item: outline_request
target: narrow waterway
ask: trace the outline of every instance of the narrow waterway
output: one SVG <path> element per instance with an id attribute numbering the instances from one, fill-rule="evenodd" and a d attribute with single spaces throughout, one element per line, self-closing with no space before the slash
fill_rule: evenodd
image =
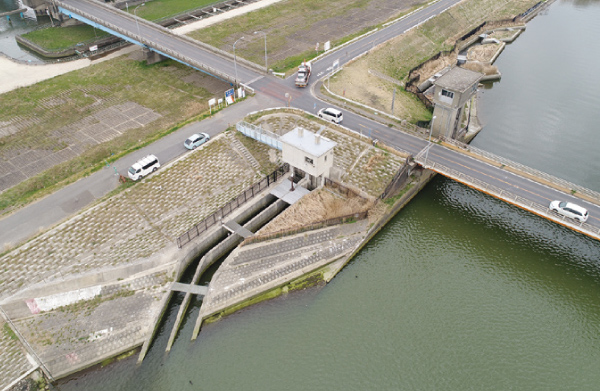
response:
<path id="1" fill-rule="evenodd" d="M 432 389 L 455 390 L 519 389 L 528 390 L 597 389 L 600 379 L 600 243 L 449 180 L 438 176 L 375 237 L 331 283 L 253 306 L 203 328 L 197 341 L 189 342 L 200 302 L 195 302 L 168 357 L 163 352 L 177 309 L 175 304 L 143 365 L 135 366 L 136 356 L 101 369 L 81 373 L 59 386 L 61 390 L 282 390 L 351 390 Z M 598 190 L 598 145 L 595 107 L 600 99 L 600 76 L 588 68 L 595 62 L 582 59 L 589 51 L 600 57 L 590 37 L 598 36 L 599 2 L 557 2 L 530 23 L 526 32 L 505 50 L 497 63 L 504 77 L 484 94 L 480 112 L 487 125 L 474 142 L 477 146 Z"/>
<path id="2" fill-rule="evenodd" d="M 43 61 L 25 48 L 19 45 L 15 39 L 15 36 L 29 32 L 36 28 L 37 25 L 49 23 L 49 18 L 42 17 L 38 21 L 32 8 L 27 10 L 22 17 L 18 14 L 11 15 L 7 18 L 6 16 L 0 18 L 0 52 L 8 57 L 22 61 L 26 61 L 30 63 L 42 63 Z M 16 10 L 24 8 L 23 2 L 16 0 L 0 0 L 0 13 Z"/>

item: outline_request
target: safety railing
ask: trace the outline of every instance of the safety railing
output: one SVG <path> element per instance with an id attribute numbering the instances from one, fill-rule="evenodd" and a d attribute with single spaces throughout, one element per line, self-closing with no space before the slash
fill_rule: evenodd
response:
<path id="1" fill-rule="evenodd" d="M 239 121 L 241 122 L 236 123 L 236 130 L 237 130 L 246 136 L 265 144 L 282 151 L 282 144 L 280 140 L 279 141 L 280 136 L 270 131 L 265 130 L 260 127 L 244 121 Z"/>
<path id="2" fill-rule="evenodd" d="M 551 211 L 547 206 L 537 203 L 508 191 L 463 173 L 457 170 L 435 162 L 429 161 L 426 168 L 433 170 L 447 177 L 479 190 L 536 214 L 561 223 L 580 232 L 585 233 L 596 238 L 600 239 L 600 228 L 587 223 L 581 223 Z"/>
<path id="3" fill-rule="evenodd" d="M 193 67 L 201 69 L 225 80 L 233 81 L 234 77 L 209 66 L 192 59 L 189 57 L 169 49 L 164 46 L 132 32 L 121 28 L 111 23 L 63 2 L 56 0 L 56 5 L 79 15 L 138 42 L 151 48 L 158 52 L 176 60 L 182 61 Z M 137 17 L 100 2 L 90 2 L 94 5 L 125 19 L 133 20 L 137 23 L 161 32 L 180 41 L 184 41 L 192 45 L 229 59 L 233 59 L 233 55 L 229 53 L 193 39 L 185 35 L 180 35 L 176 34 L 171 30 L 162 26 Z M 263 72 L 265 68 L 242 58 L 237 58 L 235 62 Z"/>
<path id="4" fill-rule="evenodd" d="M 195 225 L 177 238 L 177 246 L 181 248 L 195 238 L 199 236 L 204 232 L 244 204 L 248 201 L 252 199 L 263 190 L 267 188 L 289 171 L 289 165 L 286 163 L 265 177 L 260 181 L 249 187 L 236 197 L 231 200 L 222 207 L 199 223 Z"/>
<path id="5" fill-rule="evenodd" d="M 473 154 L 511 168 L 523 173 L 550 183 L 569 192 L 583 194 L 599 202 L 600 202 L 600 193 L 572 183 L 565 180 L 524 165 L 469 145 L 455 140 L 443 138 L 442 141 L 446 143 Z"/>

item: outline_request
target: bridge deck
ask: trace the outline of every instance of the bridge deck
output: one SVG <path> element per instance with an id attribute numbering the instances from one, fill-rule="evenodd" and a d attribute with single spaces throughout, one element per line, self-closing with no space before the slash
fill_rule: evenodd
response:
<path id="1" fill-rule="evenodd" d="M 133 43 L 147 48 L 166 57 L 170 58 L 194 68 L 208 73 L 214 76 L 233 83 L 244 81 L 253 80 L 261 76 L 265 70 L 263 67 L 241 58 L 237 58 L 235 63 L 233 55 L 183 35 L 179 35 L 168 29 L 105 4 L 103 2 L 84 0 L 56 0 L 55 3 L 63 14 L 76 19 Z"/>
<path id="2" fill-rule="evenodd" d="M 208 287 L 204 286 L 189 284 L 185 284 L 177 282 L 173 282 L 171 286 L 171 291 L 176 291 L 194 294 L 198 295 L 205 296 L 208 291 Z"/>
<path id="3" fill-rule="evenodd" d="M 453 146 L 461 148 L 454 149 L 431 143 L 415 156 L 415 161 L 422 166 L 475 189 L 488 194 L 591 237 L 600 240 L 600 195 L 594 191 L 571 184 L 565 181 L 487 153 L 483 156 L 479 151 L 465 144 L 454 143 Z M 547 207 L 552 200 L 564 200 L 580 204 L 589 210 L 590 216 L 586 223 L 581 223 L 553 212 Z"/>

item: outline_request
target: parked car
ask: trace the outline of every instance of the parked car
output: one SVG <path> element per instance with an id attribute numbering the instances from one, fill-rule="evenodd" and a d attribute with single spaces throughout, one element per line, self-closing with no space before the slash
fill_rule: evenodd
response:
<path id="1" fill-rule="evenodd" d="M 549 208 L 554 211 L 560 214 L 565 216 L 579 221 L 583 223 L 587 220 L 589 215 L 586 209 L 576 204 L 569 202 L 556 200 L 551 202 Z"/>
<path id="2" fill-rule="evenodd" d="M 206 133 L 197 133 L 199 134 L 194 134 L 187 139 L 185 140 L 184 145 L 186 148 L 192 150 L 198 147 L 206 142 L 210 139 L 210 136 Z"/>
<path id="3" fill-rule="evenodd" d="M 128 176 L 134 181 L 136 181 L 155 171 L 160 168 L 160 164 L 158 158 L 154 155 L 149 155 L 134 163 L 128 170 Z"/>
<path id="4" fill-rule="evenodd" d="M 342 122 L 343 118 L 343 116 L 342 112 L 334 108 L 326 108 L 319 110 L 318 115 L 319 117 L 338 124 Z"/>

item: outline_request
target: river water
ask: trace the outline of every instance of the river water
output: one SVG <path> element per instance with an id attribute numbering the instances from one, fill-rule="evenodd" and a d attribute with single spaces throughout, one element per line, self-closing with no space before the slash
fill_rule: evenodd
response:
<path id="1" fill-rule="evenodd" d="M 49 18 L 43 17 L 36 19 L 35 12 L 29 7 L 22 17 L 18 14 L 14 14 L 7 17 L 0 17 L 0 52 L 11 58 L 32 63 L 42 63 L 43 61 L 34 55 L 34 54 L 18 44 L 15 39 L 15 36 L 26 33 L 35 29 L 38 25 L 49 23 Z M 26 8 L 20 0 L 0 0 L 0 13 Z"/>
<path id="2" fill-rule="evenodd" d="M 386 226 L 328 285 L 294 293 L 245 309 L 203 329 L 197 341 L 189 342 L 200 302 L 195 303 L 169 356 L 163 352 L 178 306 L 173 305 L 154 345 L 141 366 L 135 366 L 136 357 L 77 375 L 61 385 L 60 390 L 311 390 L 424 390 L 511 389 L 534 390 L 597 389 L 600 379 L 600 243 L 442 177 L 437 177 Z M 600 191 L 595 113 L 600 97 L 600 77 L 594 68 L 600 52 L 590 37 L 599 37 L 600 4 L 594 1 L 556 3 L 530 23 L 526 32 L 504 51 L 497 63 L 504 77 L 484 92 L 479 113 L 487 125 L 473 143 L 482 148 Z"/>

